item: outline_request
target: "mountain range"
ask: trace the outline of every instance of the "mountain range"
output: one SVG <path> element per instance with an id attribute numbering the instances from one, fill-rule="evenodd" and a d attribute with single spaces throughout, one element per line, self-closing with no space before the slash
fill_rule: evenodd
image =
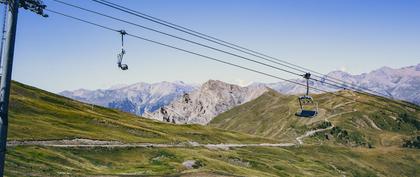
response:
<path id="1" fill-rule="evenodd" d="M 175 82 L 163 82 L 150 84 L 142 82 L 126 86 L 122 85 L 112 87 L 108 89 L 88 90 L 84 89 L 80 89 L 73 91 L 64 91 L 60 93 L 60 95 L 74 99 L 83 102 L 116 109 L 126 112 L 142 115 L 146 112 L 152 112 L 159 109 L 161 107 L 167 105 L 179 96 L 197 89 L 197 86 L 191 84 L 187 84 L 181 81 L 177 81 Z"/>
<path id="2" fill-rule="evenodd" d="M 207 124 L 217 115 L 256 98 L 271 89 L 283 94 L 300 94 L 305 92 L 305 87 L 288 82 L 266 83 L 254 83 L 246 87 L 241 87 L 236 85 L 225 83 L 221 81 L 210 80 L 200 86 L 185 83 L 181 81 L 173 82 L 163 82 L 151 84 L 145 83 L 141 83 L 125 86 L 117 86 L 109 89 L 89 90 L 81 89 L 73 91 L 65 91 L 58 94 L 84 102 L 116 109 L 162 121 L 182 124 L 186 123 L 201 124 Z M 342 86 L 351 85 L 359 88 L 368 89 L 394 99 L 403 100 L 419 105 L 420 103 L 420 64 L 396 69 L 385 67 L 369 72 L 358 75 L 354 75 L 341 71 L 334 71 L 329 73 L 324 77 L 328 79 L 335 79 L 347 82 L 339 84 Z M 311 81 L 309 86 L 333 92 L 343 89 L 320 82 Z M 306 83 L 301 79 L 296 79 L 295 82 Z M 311 90 L 312 93 L 320 93 L 319 91 Z"/>
<path id="3" fill-rule="evenodd" d="M 363 90 L 370 90 L 368 92 L 382 96 L 410 102 L 415 104 L 420 105 L 420 63 L 415 66 L 412 66 L 395 69 L 385 67 L 366 73 L 358 75 L 354 75 L 341 71 L 334 71 L 327 74 L 324 79 L 336 81 L 339 87 L 335 87 L 322 82 L 310 82 L 310 86 L 313 87 L 329 91 L 337 91 L 342 89 L 341 87 L 352 87 Z M 283 94 L 291 94 L 304 93 L 306 88 L 292 83 L 284 82 L 267 84 L 267 86 Z M 293 80 L 301 83 L 305 82 L 302 80 Z M 321 93 L 318 91 L 312 90 L 313 93 Z M 338 82 L 337 80 L 346 82 Z"/>

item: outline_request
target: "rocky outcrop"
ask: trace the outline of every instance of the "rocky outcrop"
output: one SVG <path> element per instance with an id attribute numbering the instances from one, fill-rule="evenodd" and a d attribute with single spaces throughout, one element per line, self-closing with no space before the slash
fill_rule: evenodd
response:
<path id="1" fill-rule="evenodd" d="M 162 121 L 180 124 L 201 124 L 203 125 L 209 123 L 215 116 L 232 108 L 252 100 L 263 94 L 268 89 L 262 85 L 253 85 L 246 87 L 242 87 L 215 80 L 210 80 L 202 85 L 198 90 L 190 93 L 186 93 L 181 97 L 170 104 L 161 108 L 160 110 L 144 115 L 147 117 Z"/>

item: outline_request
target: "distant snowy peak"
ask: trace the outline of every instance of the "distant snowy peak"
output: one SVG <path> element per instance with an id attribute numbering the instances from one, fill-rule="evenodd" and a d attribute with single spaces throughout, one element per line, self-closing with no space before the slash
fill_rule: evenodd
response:
<path id="1" fill-rule="evenodd" d="M 59 94 L 61 94 L 65 96 L 69 95 L 76 96 L 80 96 L 82 97 L 91 93 L 92 91 L 85 89 L 77 89 L 79 90 L 69 91 L 64 91 Z"/>
<path id="2" fill-rule="evenodd" d="M 114 85 L 108 88 L 108 90 L 115 90 L 123 88 L 128 86 L 128 84 L 116 84 L 118 85 Z"/>
<path id="3" fill-rule="evenodd" d="M 197 90 L 189 94 L 185 94 L 180 98 L 156 111 L 145 115 L 145 116 L 162 121 L 180 124 L 206 124 L 219 114 L 228 110 L 236 106 L 252 100 L 258 97 L 268 90 L 267 88 L 262 86 L 257 87 L 253 86 L 246 87 L 242 87 L 215 80 L 210 80 L 205 83 Z"/>
<path id="4" fill-rule="evenodd" d="M 336 91 L 342 88 L 341 87 L 354 87 L 376 94 L 385 95 L 397 99 L 408 101 L 416 104 L 420 104 L 420 64 L 417 65 L 396 69 L 385 67 L 366 73 L 355 75 L 340 71 L 334 71 L 327 74 L 325 78 L 327 82 L 340 86 L 340 87 L 336 87 L 320 82 L 310 82 L 310 86 L 313 87 L 328 91 Z M 286 94 L 300 94 L 305 92 L 305 87 L 294 84 L 285 82 L 281 82 L 277 83 L 267 84 L 267 86 L 279 92 Z M 304 83 L 303 80 L 293 80 L 297 82 Z M 320 93 L 317 91 L 312 89 L 311 93 Z"/>
<path id="5" fill-rule="evenodd" d="M 327 74 L 327 79 L 328 77 L 330 78 L 334 78 L 349 79 L 353 79 L 354 76 L 346 72 L 340 71 L 335 71 L 331 72 Z"/>
<path id="6" fill-rule="evenodd" d="M 154 111 L 162 106 L 166 105 L 185 93 L 188 93 L 198 88 L 180 81 L 176 82 L 166 82 L 152 83 L 152 84 L 141 82 L 129 85 L 113 87 L 109 89 L 88 90 L 82 89 L 71 91 L 65 91 L 60 93 L 61 95 L 81 101 L 94 104 L 117 109 L 139 115 L 142 115 L 145 111 L 149 112 Z"/>

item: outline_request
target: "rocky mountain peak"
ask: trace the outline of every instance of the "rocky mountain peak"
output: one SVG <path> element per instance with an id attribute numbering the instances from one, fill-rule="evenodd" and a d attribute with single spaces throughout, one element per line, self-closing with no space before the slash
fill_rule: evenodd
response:
<path id="1" fill-rule="evenodd" d="M 338 71 L 333 71 L 327 74 L 328 78 L 329 77 L 337 78 L 336 77 L 342 78 L 346 78 L 351 76 L 352 75 L 348 73 L 343 71 L 340 71 L 336 70 Z"/>
<path id="2" fill-rule="evenodd" d="M 204 90 L 217 91 L 226 90 L 230 90 L 239 89 L 240 87 L 236 85 L 230 84 L 217 80 L 210 80 L 202 84 L 201 89 Z"/>
<path id="3" fill-rule="evenodd" d="M 266 92 L 268 88 L 262 87 L 242 87 L 216 80 L 209 80 L 202 85 L 199 89 L 193 92 L 184 94 L 177 100 L 155 112 L 147 114 L 146 116 L 151 118 L 163 121 L 181 124 L 206 124 L 212 120 L 215 116 L 232 108 L 256 98 Z"/>

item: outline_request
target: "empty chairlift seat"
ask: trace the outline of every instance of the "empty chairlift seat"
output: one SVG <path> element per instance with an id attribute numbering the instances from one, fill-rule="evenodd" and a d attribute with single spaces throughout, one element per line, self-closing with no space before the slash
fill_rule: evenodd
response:
<path id="1" fill-rule="evenodd" d="M 318 112 L 318 105 L 310 95 L 309 97 L 309 81 L 311 74 L 309 73 L 307 73 L 302 76 L 306 79 L 306 94 L 298 98 L 299 106 L 300 106 L 298 111 L 297 111 L 295 115 L 300 117 L 304 117 L 311 118 L 317 116 Z"/>

